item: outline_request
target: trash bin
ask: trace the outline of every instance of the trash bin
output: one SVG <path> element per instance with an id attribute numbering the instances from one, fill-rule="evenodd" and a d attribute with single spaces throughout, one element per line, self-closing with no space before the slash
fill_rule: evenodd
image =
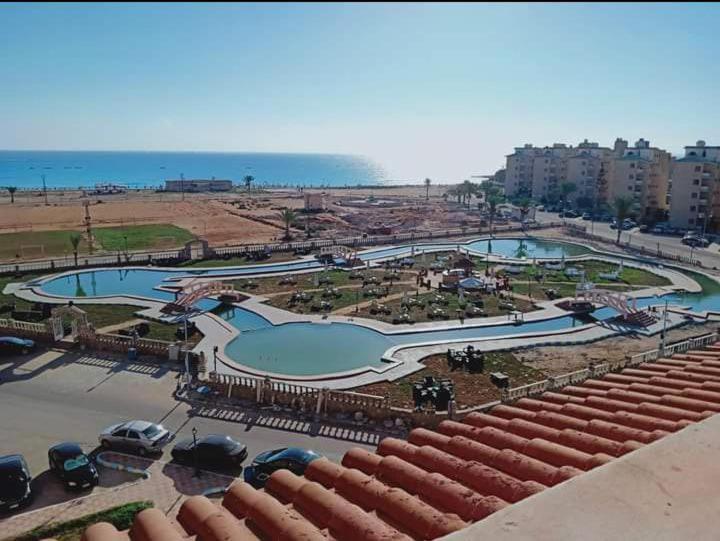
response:
<path id="1" fill-rule="evenodd" d="M 131 361 L 136 361 L 138 357 L 137 350 L 136 348 L 129 348 L 128 353 L 128 360 Z"/>

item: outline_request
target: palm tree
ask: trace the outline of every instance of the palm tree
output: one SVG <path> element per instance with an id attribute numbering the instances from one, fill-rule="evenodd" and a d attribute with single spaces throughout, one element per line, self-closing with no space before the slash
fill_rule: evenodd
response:
<path id="1" fill-rule="evenodd" d="M 497 208 L 504 200 L 503 196 L 498 191 L 494 191 L 486 198 L 486 204 L 488 209 L 489 219 L 489 224 L 490 234 L 492 237 L 493 233 L 494 219 L 497 212 Z"/>
<path id="2" fill-rule="evenodd" d="M 243 178 L 243 181 L 247 190 L 249 191 L 251 187 L 252 182 L 255 180 L 253 176 L 249 175 L 248 175 Z"/>
<path id="3" fill-rule="evenodd" d="M 524 223 L 526 217 L 533 205 L 531 199 L 527 197 L 522 197 L 517 201 L 517 205 L 520 211 L 521 215 L 521 223 Z"/>
<path id="4" fill-rule="evenodd" d="M 424 184 L 426 188 L 426 201 L 429 201 L 429 191 L 431 183 L 431 179 L 430 178 L 426 178 L 424 181 Z"/>
<path id="5" fill-rule="evenodd" d="M 81 235 L 76 233 L 70 236 L 70 242 L 73 248 L 74 261 L 76 268 L 78 265 L 78 252 L 79 246 L 81 239 Z"/>
<path id="6" fill-rule="evenodd" d="M 562 201 L 562 205 L 563 213 L 564 214 L 566 207 L 567 199 L 569 195 L 577 190 L 577 186 L 575 183 L 567 181 L 569 182 L 563 182 L 560 187 L 560 196 Z"/>
<path id="7" fill-rule="evenodd" d="M 633 200 L 629 197 L 623 196 L 619 196 L 615 198 L 612 206 L 617 220 L 617 235 L 616 244 L 620 244 L 620 239 L 622 231 L 622 223 L 629 215 L 633 205 Z"/>
<path id="8" fill-rule="evenodd" d="M 14 195 L 17 190 L 17 187 L 11 186 L 9 186 L 6 188 L 9 193 L 11 197 L 11 204 L 14 204 Z"/>
<path id="9" fill-rule="evenodd" d="M 296 213 L 291 209 L 287 208 L 281 211 L 280 216 L 282 220 L 285 225 L 285 239 L 288 240 L 290 239 L 290 227 L 296 218 Z"/>
<path id="10" fill-rule="evenodd" d="M 468 210 L 470 207 L 470 203 L 472 196 L 477 193 L 477 186 L 468 180 L 465 180 L 460 186 L 460 192 L 462 193 L 462 197 L 463 203 L 467 202 Z"/>

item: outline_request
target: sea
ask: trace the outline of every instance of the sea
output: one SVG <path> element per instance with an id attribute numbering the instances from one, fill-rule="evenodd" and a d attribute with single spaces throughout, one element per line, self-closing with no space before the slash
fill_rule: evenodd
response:
<path id="1" fill-rule="evenodd" d="M 94 188 L 96 184 L 112 183 L 132 188 L 155 188 L 164 186 L 164 180 L 181 179 L 220 179 L 231 180 L 241 185 L 245 176 L 255 177 L 252 185 L 282 187 L 310 186 L 337 187 L 381 184 L 385 179 L 385 172 L 382 166 L 371 159 L 360 156 L 328 154 L 182 152 L 94 151 L 0 151 L 0 187 L 15 186 L 20 190 L 43 188 L 43 178 L 48 189 Z"/>

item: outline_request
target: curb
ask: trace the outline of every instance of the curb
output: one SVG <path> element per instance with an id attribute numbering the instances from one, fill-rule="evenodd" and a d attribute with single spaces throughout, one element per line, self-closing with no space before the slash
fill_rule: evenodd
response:
<path id="1" fill-rule="evenodd" d="M 151 476 L 148 471 L 110 461 L 103 458 L 102 459 L 102 455 L 106 453 L 101 453 L 96 456 L 96 461 L 101 465 L 107 468 L 119 471 L 127 472 L 139 475 L 148 480 Z"/>

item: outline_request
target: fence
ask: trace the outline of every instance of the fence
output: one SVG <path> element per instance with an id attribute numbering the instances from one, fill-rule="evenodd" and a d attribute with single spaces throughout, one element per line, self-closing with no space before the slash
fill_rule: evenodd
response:
<path id="1" fill-rule="evenodd" d="M 215 257 L 238 256 L 265 251 L 272 253 L 300 250 L 310 250 L 333 245 L 345 245 L 353 247 L 364 247 L 410 241 L 434 239 L 483 233 L 483 228 L 462 227 L 436 231 L 423 231 L 390 235 L 307 240 L 295 242 L 260 244 L 245 244 L 210 248 L 210 255 Z M 133 265 L 164 264 L 170 265 L 188 259 L 184 249 L 144 251 L 110 254 L 95 256 L 85 255 L 79 256 L 77 266 L 72 256 L 19 263 L 0 264 L 0 274 L 18 274 L 22 273 L 67 270 L 82 268 Z M 561 221 L 541 224 L 533 224 L 524 230 L 533 230 L 561 226 Z M 522 230 L 521 225 L 494 226 L 494 232 L 509 232 Z"/>
<path id="2" fill-rule="evenodd" d="M 656 248 L 652 249 L 639 242 L 633 242 L 631 233 L 625 233 L 625 240 L 616 245 L 613 240 L 601 235 L 589 233 L 585 226 L 572 223 L 565 223 L 565 229 L 570 235 L 587 240 L 623 248 L 635 255 L 655 257 L 701 267 L 714 268 L 720 268 L 720 255 L 712 253 L 707 250 L 697 254 L 693 248 L 668 244 L 661 241 L 656 241 Z M 702 257 L 706 262 L 701 261 L 698 256 Z"/>
<path id="3" fill-rule="evenodd" d="M 43 341 L 53 341 L 53 336 L 48 326 L 43 323 L 34 323 L 10 319 L 0 319 L 0 334 L 8 334 L 28 338 L 32 338 Z"/>
<path id="4" fill-rule="evenodd" d="M 521 398 L 527 398 L 554 389 L 583 382 L 587 379 L 600 376 L 660 358 L 702 347 L 715 343 L 718 339 L 718 333 L 713 333 L 693 338 L 658 349 L 634 355 L 618 361 L 598 364 L 591 364 L 588 368 L 576 371 L 559 376 L 551 377 L 541 381 L 503 391 L 502 402 L 512 402 Z"/>
<path id="5" fill-rule="evenodd" d="M 101 351 L 112 351 L 116 352 L 127 353 L 130 348 L 135 348 L 139 354 L 150 355 L 166 359 L 170 358 L 170 347 L 175 345 L 171 342 L 143 338 L 135 339 L 132 337 L 108 333 L 106 334 L 97 334 L 91 333 L 78 336 L 80 344 L 91 349 Z"/>

